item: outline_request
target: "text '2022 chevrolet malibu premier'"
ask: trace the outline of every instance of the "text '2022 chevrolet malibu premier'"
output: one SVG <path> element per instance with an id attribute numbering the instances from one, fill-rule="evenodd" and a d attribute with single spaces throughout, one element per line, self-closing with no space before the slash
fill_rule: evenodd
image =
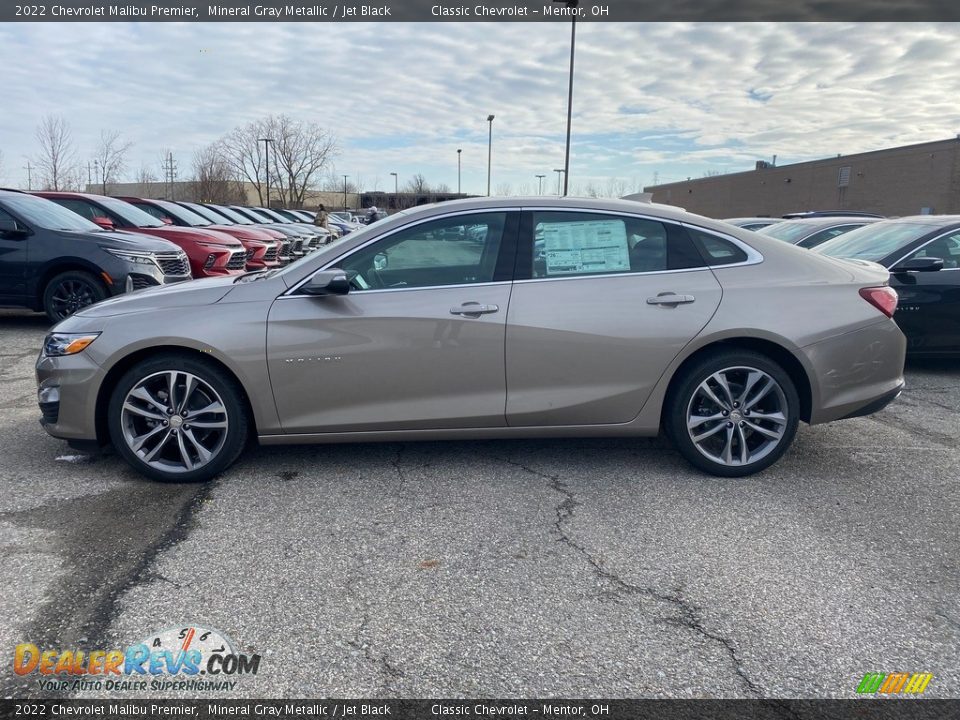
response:
<path id="1" fill-rule="evenodd" d="M 206 481 L 231 465 L 252 437 L 266 444 L 530 437 L 653 436 L 663 430 L 692 465 L 718 476 L 743 476 L 767 468 L 787 450 L 801 420 L 815 424 L 877 412 L 901 392 L 906 339 L 891 318 L 898 302 L 885 269 L 872 263 L 829 258 L 667 206 L 622 201 L 540 197 L 461 200 L 404 211 L 335 242 L 285 268 L 149 290 L 97 303 L 53 327 L 36 364 L 44 427 L 77 447 L 111 444 L 138 471 L 159 481 Z"/>

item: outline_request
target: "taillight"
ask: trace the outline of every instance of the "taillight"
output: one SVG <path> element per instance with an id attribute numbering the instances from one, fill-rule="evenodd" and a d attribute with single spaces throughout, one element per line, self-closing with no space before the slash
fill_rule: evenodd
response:
<path id="1" fill-rule="evenodd" d="M 892 318 L 897 307 L 898 301 L 898 294 L 894 289 L 888 286 L 875 287 L 861 288 L 858 293 L 868 302 L 879 310 L 888 317 Z"/>

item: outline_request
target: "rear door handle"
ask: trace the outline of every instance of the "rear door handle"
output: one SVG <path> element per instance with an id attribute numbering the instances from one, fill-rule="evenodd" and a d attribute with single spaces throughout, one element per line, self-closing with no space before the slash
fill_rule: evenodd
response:
<path id="1" fill-rule="evenodd" d="M 652 305 L 675 305 L 695 302 L 695 297 L 691 295 L 680 295 L 670 292 L 659 293 L 656 297 L 651 297 L 647 298 L 646 303 Z"/>
<path id="2" fill-rule="evenodd" d="M 450 314 L 468 317 L 478 317 L 483 314 L 497 313 L 500 308 L 494 304 L 482 304 L 475 302 L 466 302 L 459 306 L 450 309 Z"/>

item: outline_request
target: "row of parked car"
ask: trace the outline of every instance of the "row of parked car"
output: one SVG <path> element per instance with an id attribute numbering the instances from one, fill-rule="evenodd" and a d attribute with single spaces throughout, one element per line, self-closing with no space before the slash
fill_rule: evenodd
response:
<path id="1" fill-rule="evenodd" d="M 360 226 L 331 214 L 326 228 L 314 225 L 314 215 L 306 211 L 257 207 L 229 206 L 69 192 L 0 190 L 0 305 L 25 307 L 44 312 L 56 322 L 85 306 L 120 293 L 196 278 L 231 275 L 280 267 L 335 240 Z"/>
<path id="2" fill-rule="evenodd" d="M 906 336 L 910 355 L 960 355 L 960 215 L 925 215 L 891 218 L 863 213 L 829 212 L 795 213 L 785 218 L 754 217 L 750 218 L 730 218 L 725 222 L 829 256 L 879 264 L 890 271 L 890 284 L 898 293 L 899 301 L 894 318 Z"/>

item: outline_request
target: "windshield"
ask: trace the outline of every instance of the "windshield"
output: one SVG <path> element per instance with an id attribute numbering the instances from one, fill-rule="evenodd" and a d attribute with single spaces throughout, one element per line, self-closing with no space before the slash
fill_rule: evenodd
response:
<path id="1" fill-rule="evenodd" d="M 275 223 L 274 219 L 270 218 L 259 212 L 249 207 L 243 207 L 245 208 L 234 210 L 239 214 L 252 218 L 254 222 L 265 223 Z"/>
<path id="2" fill-rule="evenodd" d="M 265 216 L 269 219 L 284 223 L 288 223 L 290 222 L 289 218 L 285 217 L 279 213 L 271 209 L 263 208 L 257 208 L 256 211 L 258 214 Z"/>
<path id="3" fill-rule="evenodd" d="M 137 227 L 165 227 L 164 223 L 146 212 L 126 202 L 112 198 L 106 197 L 100 197 L 97 201 L 103 206 L 127 222 Z"/>
<path id="4" fill-rule="evenodd" d="M 52 201 L 31 195 L 13 193 L 4 196 L 3 202 L 6 207 L 22 217 L 29 224 L 48 230 L 65 230 L 91 232 L 98 232 L 103 230 L 90 221 Z"/>
<path id="5" fill-rule="evenodd" d="M 932 225 L 888 221 L 867 225 L 831 239 L 815 248 L 814 251 L 833 257 L 861 259 L 876 262 L 917 240 L 935 229 Z"/>
<path id="6" fill-rule="evenodd" d="M 224 215 L 238 224 L 245 225 L 251 225 L 256 224 L 248 218 L 230 208 L 217 205 L 216 206 L 212 206 L 213 210 Z"/>
<path id="7" fill-rule="evenodd" d="M 214 224 L 230 225 L 235 223 L 231 220 L 214 211 L 207 207 L 192 203 L 185 203 L 183 206 L 188 208 L 192 212 L 208 220 Z"/>
<path id="8" fill-rule="evenodd" d="M 758 233 L 788 242 L 795 243 L 807 235 L 812 233 L 819 229 L 819 225 L 814 225 L 800 221 L 788 221 L 766 226 L 757 230 Z"/>
<path id="9" fill-rule="evenodd" d="M 171 202 L 157 199 L 156 204 L 164 210 L 170 216 L 190 226 L 198 227 L 212 225 L 212 222 L 193 211 Z"/>

